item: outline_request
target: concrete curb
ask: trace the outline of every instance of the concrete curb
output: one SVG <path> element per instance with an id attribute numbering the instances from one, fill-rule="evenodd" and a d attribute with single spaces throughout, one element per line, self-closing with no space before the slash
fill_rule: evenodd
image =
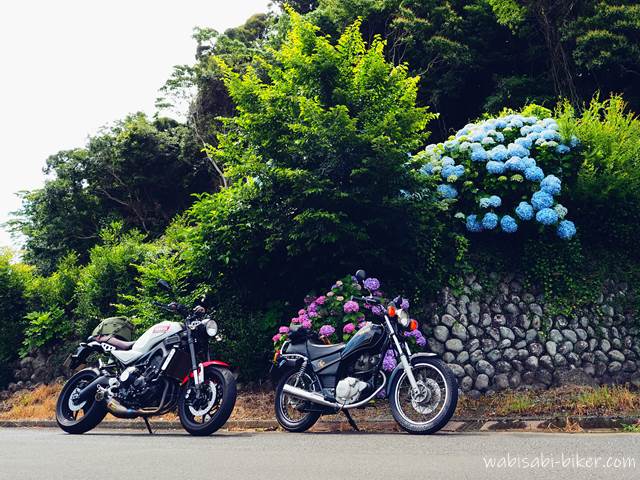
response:
<path id="1" fill-rule="evenodd" d="M 470 418 L 454 417 L 442 431 L 447 432 L 463 433 L 470 432 L 487 432 L 514 431 L 541 432 L 595 430 L 620 430 L 626 425 L 637 424 L 640 416 L 556 416 L 554 417 L 528 417 Z M 225 430 L 252 430 L 271 431 L 280 430 L 276 420 L 229 420 L 225 426 Z M 0 428 L 57 428 L 56 422 L 52 420 L 0 420 Z M 359 421 L 358 426 L 362 431 L 379 432 L 400 432 L 401 430 L 393 420 L 375 420 Z M 114 420 L 101 423 L 99 429 L 123 429 L 146 430 L 145 424 L 140 420 Z M 312 431 L 330 432 L 348 431 L 352 430 L 346 421 L 338 420 L 322 420 L 317 423 Z M 150 420 L 153 430 L 164 430 L 183 429 L 178 421 L 156 421 Z"/>

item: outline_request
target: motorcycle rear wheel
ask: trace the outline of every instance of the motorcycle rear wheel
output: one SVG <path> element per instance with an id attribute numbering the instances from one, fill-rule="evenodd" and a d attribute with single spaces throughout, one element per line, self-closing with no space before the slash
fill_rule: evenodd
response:
<path id="1" fill-rule="evenodd" d="M 210 435 L 219 429 L 227 422 L 234 408 L 237 395 L 235 378 L 228 369 L 208 367 L 205 371 L 203 387 L 206 398 L 197 405 L 193 405 L 193 400 L 188 399 L 187 394 L 193 394 L 194 388 L 193 379 L 180 391 L 178 402 L 178 415 L 183 428 L 193 436 L 206 436 Z"/>
<path id="2" fill-rule="evenodd" d="M 304 372 L 299 380 L 298 377 L 299 371 L 293 370 L 283 375 L 276 389 L 275 400 L 275 412 L 276 418 L 281 427 L 290 432 L 304 432 L 313 426 L 322 415 L 318 412 L 304 412 L 299 409 L 307 402 L 284 393 L 284 385 L 287 384 L 308 390 L 313 388 L 313 381 L 309 375 Z"/>
<path id="3" fill-rule="evenodd" d="M 58 398 L 56 405 L 56 422 L 61 429 L 70 434 L 82 434 L 93 429 L 103 420 L 107 413 L 105 402 L 97 402 L 93 396 L 85 402 L 77 405 L 72 401 L 72 396 L 98 377 L 98 373 L 91 369 L 86 369 L 78 372 L 69 379 L 65 384 Z"/>

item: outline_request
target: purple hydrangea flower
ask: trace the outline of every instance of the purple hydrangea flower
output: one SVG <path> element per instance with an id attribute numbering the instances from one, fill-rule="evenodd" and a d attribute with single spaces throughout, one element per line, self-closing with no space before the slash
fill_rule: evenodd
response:
<path id="1" fill-rule="evenodd" d="M 371 310 L 374 315 L 381 316 L 383 313 L 383 309 L 382 307 L 378 305 L 374 305 L 371 309 Z"/>
<path id="2" fill-rule="evenodd" d="M 410 305 L 408 300 L 404 298 L 403 297 L 400 306 L 401 309 L 406 310 L 408 309 Z"/>
<path id="3" fill-rule="evenodd" d="M 385 354 L 385 355 L 383 359 L 382 366 L 383 370 L 390 372 L 396 368 L 397 364 L 393 350 L 389 349 Z"/>
<path id="4" fill-rule="evenodd" d="M 323 305 L 325 303 L 326 297 L 324 296 L 320 296 L 316 298 L 315 303 L 318 305 Z"/>
<path id="5" fill-rule="evenodd" d="M 364 280 L 364 285 L 368 290 L 372 291 L 376 290 L 380 288 L 380 283 L 378 279 L 371 277 Z"/>
<path id="6" fill-rule="evenodd" d="M 319 330 L 319 334 L 322 336 L 327 336 L 327 337 L 335 333 L 335 329 L 333 326 L 329 325 L 323 325 Z"/>
<path id="7" fill-rule="evenodd" d="M 345 313 L 354 313 L 359 311 L 359 306 L 357 302 L 351 300 L 349 301 L 348 301 L 344 304 L 343 309 Z"/>

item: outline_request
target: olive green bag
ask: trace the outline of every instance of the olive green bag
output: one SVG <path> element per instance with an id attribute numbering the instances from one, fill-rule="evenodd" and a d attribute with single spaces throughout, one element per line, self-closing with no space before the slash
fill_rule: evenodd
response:
<path id="1" fill-rule="evenodd" d="M 92 332 L 92 336 L 107 335 L 111 335 L 125 341 L 131 341 L 133 336 L 134 326 L 128 318 L 124 317 L 111 317 L 103 320 Z"/>

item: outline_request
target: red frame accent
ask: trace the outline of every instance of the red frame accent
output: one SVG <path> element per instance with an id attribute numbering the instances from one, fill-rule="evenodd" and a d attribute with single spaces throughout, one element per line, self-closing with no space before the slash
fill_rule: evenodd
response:
<path id="1" fill-rule="evenodd" d="M 223 367 L 228 368 L 230 368 L 230 365 L 224 362 L 216 360 L 212 361 L 203 362 L 202 364 L 203 368 L 207 368 L 209 366 L 214 365 Z M 186 384 L 188 382 L 189 378 L 193 378 L 193 372 L 190 372 L 190 374 L 184 377 L 184 378 L 181 384 L 182 385 Z"/>

